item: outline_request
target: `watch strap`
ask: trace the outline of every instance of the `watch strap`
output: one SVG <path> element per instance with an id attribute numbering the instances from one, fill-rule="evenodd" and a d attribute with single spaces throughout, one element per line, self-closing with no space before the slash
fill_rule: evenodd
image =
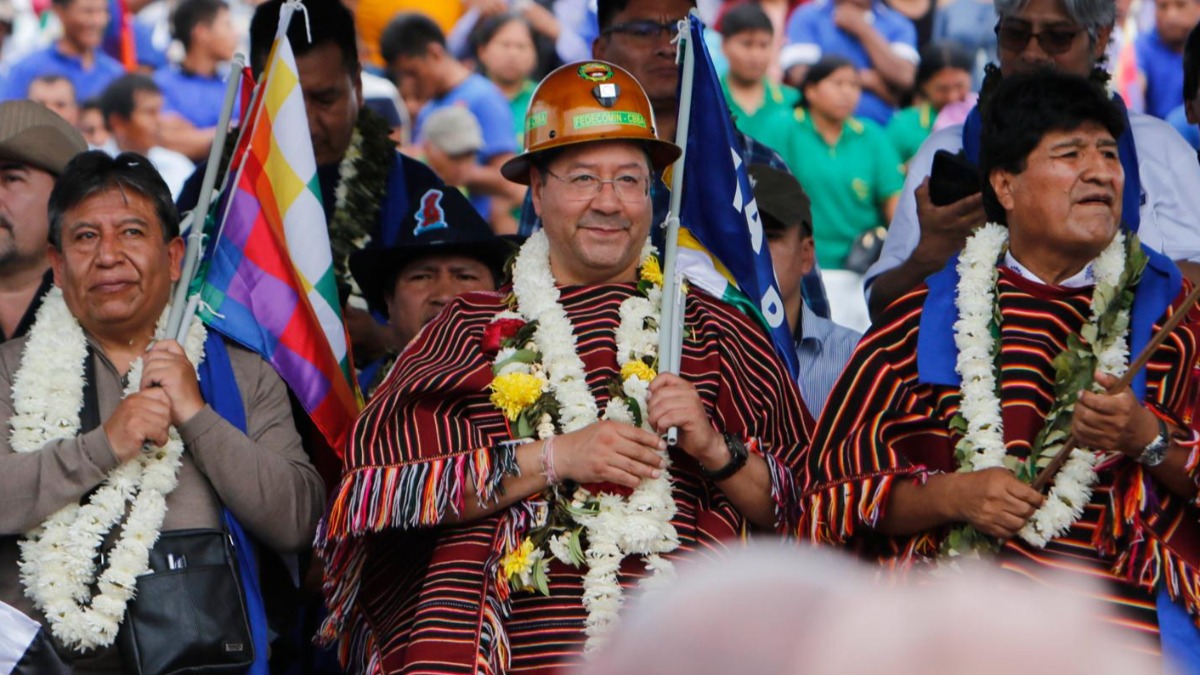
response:
<path id="1" fill-rule="evenodd" d="M 747 447 L 740 437 L 732 434 L 724 434 L 724 440 L 730 452 L 730 460 L 726 465 L 714 471 L 710 471 L 701 465 L 701 470 L 705 478 L 714 481 L 721 481 L 727 479 L 733 475 L 747 463 L 749 453 Z"/>

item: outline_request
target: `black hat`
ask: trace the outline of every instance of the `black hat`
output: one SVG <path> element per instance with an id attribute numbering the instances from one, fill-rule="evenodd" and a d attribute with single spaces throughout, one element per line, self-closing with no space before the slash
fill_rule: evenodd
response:
<path id="1" fill-rule="evenodd" d="M 387 314 L 386 298 L 392 290 L 397 276 L 406 265 L 420 258 L 431 255 L 463 255 L 479 260 L 488 266 L 498 283 L 505 263 L 514 250 L 512 242 L 495 235 L 489 226 L 461 193 L 453 187 L 439 187 L 428 190 L 417 200 L 402 224 L 398 243 L 394 246 L 369 248 L 354 252 L 350 258 L 350 270 L 370 308 Z"/>
<path id="2" fill-rule="evenodd" d="M 812 234 L 812 221 L 810 200 L 797 179 L 791 174 L 764 164 L 750 165 L 748 170 L 759 212 L 767 214 L 787 228 L 804 225 L 808 233 Z"/>

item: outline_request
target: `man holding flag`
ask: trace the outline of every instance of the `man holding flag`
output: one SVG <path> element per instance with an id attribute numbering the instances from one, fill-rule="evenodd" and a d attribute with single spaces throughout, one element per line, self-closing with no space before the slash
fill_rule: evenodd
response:
<path id="1" fill-rule="evenodd" d="M 155 544 L 163 533 L 196 528 L 222 529 L 223 511 L 229 515 L 228 532 L 236 541 L 247 612 L 254 632 L 255 673 L 266 673 L 267 633 L 254 558 L 259 551 L 291 553 L 307 549 L 324 501 L 321 481 L 301 448 L 284 383 L 261 357 L 230 344 L 195 320 L 179 341 L 162 336 L 158 327 L 167 313 L 172 282 L 179 279 L 183 248 L 177 215 L 165 183 L 145 158 L 129 152 L 114 158 L 96 150 L 78 155 L 64 170 L 50 196 L 50 254 L 56 288 L 44 299 L 29 335 L 0 348 L 0 490 L 6 505 L 0 512 L 0 600 L 42 623 L 78 671 L 101 673 L 137 672 L 116 644 L 142 576 L 163 553 Z M 180 603 L 181 628 L 196 610 Z M 263 547 L 251 546 L 247 533 Z"/>
<path id="2" fill-rule="evenodd" d="M 629 71 L 646 90 L 658 122 L 658 134 L 664 138 L 676 137 L 677 123 L 684 106 L 684 97 L 703 96 L 706 102 L 692 108 L 692 114 L 705 118 L 708 124 L 723 124 L 730 127 L 744 164 L 763 164 L 788 172 L 787 165 L 775 150 L 734 129 L 715 71 L 711 76 L 717 88 L 715 100 L 704 88 L 696 94 L 680 91 L 680 68 L 676 61 L 680 24 L 696 6 L 694 0 L 598 0 L 597 17 L 600 32 L 592 46 L 592 58 L 610 62 Z M 657 172 L 651 185 L 651 196 L 654 209 L 652 238 L 660 245 L 663 235 L 659 228 L 666 220 L 671 202 L 667 178 Z M 818 267 L 814 267 L 803 279 L 802 290 L 805 299 L 816 313 L 824 317 L 829 317 L 828 303 Z M 715 169 L 707 164 L 712 147 L 692 155 L 701 170 L 687 172 L 691 178 L 728 176 L 728 169 Z M 526 235 L 540 227 L 535 209 L 527 197 L 522 213 L 520 232 Z M 705 64 L 697 59 L 696 68 L 705 69 L 697 80 L 707 84 L 712 67 L 711 59 L 705 55 Z M 701 273 L 712 279 L 711 265 L 688 267 L 689 277 Z M 703 286 L 719 297 L 723 295 L 723 280 L 720 289 L 702 281 Z M 767 265 L 766 275 L 770 277 L 769 260 L 760 259 L 759 264 Z M 708 204 L 719 204 L 715 198 L 707 195 Z M 688 191 L 703 192 L 701 187 L 692 188 L 689 182 Z M 717 213 L 724 217 L 726 209 L 718 209 Z M 742 270 L 752 275 L 757 272 Z M 685 228 L 689 221 L 684 217 Z"/>
<path id="3" fill-rule="evenodd" d="M 550 672 L 603 644 L 622 604 L 622 584 L 650 587 L 673 576 L 673 562 L 688 551 L 720 551 L 749 529 L 785 529 L 795 514 L 793 472 L 812 426 L 796 388 L 767 336 L 746 316 L 700 291 L 686 295 L 679 375 L 659 372 L 658 336 L 665 297 L 657 254 L 648 241 L 652 210 L 650 177 L 680 157 L 679 147 L 656 137 L 654 112 L 642 87 L 625 71 L 603 60 L 568 64 L 548 75 L 533 95 L 525 123 L 527 151 L 502 167 L 506 178 L 529 186 L 543 229 L 525 242 L 514 263 L 512 284 L 497 293 L 469 293 L 457 299 L 412 342 L 352 430 L 344 477 L 317 541 L 326 565 L 326 595 L 331 613 L 323 637 L 340 640 L 343 663 L 354 672 Z M 674 426 L 678 445 L 668 448 L 659 435 Z"/>

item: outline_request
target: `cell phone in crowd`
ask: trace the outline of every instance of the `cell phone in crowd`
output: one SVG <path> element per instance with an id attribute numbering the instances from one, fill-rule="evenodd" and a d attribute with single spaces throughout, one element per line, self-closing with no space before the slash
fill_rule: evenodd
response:
<path id="1" fill-rule="evenodd" d="M 937 206 L 949 205 L 980 192 L 982 188 L 981 177 L 977 167 L 968 160 L 963 153 L 951 153 L 945 150 L 940 150 L 935 153 L 931 169 L 929 190 L 931 202 Z"/>

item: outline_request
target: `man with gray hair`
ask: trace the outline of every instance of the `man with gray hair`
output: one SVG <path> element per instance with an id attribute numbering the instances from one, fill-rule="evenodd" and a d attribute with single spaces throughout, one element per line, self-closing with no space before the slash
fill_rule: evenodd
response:
<path id="1" fill-rule="evenodd" d="M 0 105 L 0 342 L 20 337 L 29 329 L 42 298 L 53 284 L 47 254 L 47 237 L 49 225 L 47 203 L 56 178 L 73 156 L 87 150 L 87 144 L 77 130 L 58 115 L 42 105 L 28 101 L 10 101 Z"/>
<path id="2" fill-rule="evenodd" d="M 961 249 L 970 233 L 985 221 L 980 192 L 940 206 L 931 201 L 931 171 L 936 151 L 965 152 L 968 160 L 977 164 L 980 118 L 978 105 L 963 125 L 948 126 L 929 136 L 909 164 L 908 175 L 881 257 L 866 275 L 872 318 L 877 320 L 886 307 L 938 269 Z M 1200 170 L 1193 151 L 1166 122 L 1143 114 L 1127 111 L 1126 131 L 1119 140 L 1120 154 L 1126 177 L 1126 193 L 1123 214 L 1124 225 L 1150 247 L 1175 260 L 1194 281 L 1200 268 L 1200 224 L 1195 217 L 1200 211 Z M 1048 67 L 1079 75 L 1108 79 L 1100 64 L 1113 29 L 1115 10 L 1113 0 L 996 0 L 999 69 L 989 64 L 980 99 L 983 105 L 1001 77 Z"/>

